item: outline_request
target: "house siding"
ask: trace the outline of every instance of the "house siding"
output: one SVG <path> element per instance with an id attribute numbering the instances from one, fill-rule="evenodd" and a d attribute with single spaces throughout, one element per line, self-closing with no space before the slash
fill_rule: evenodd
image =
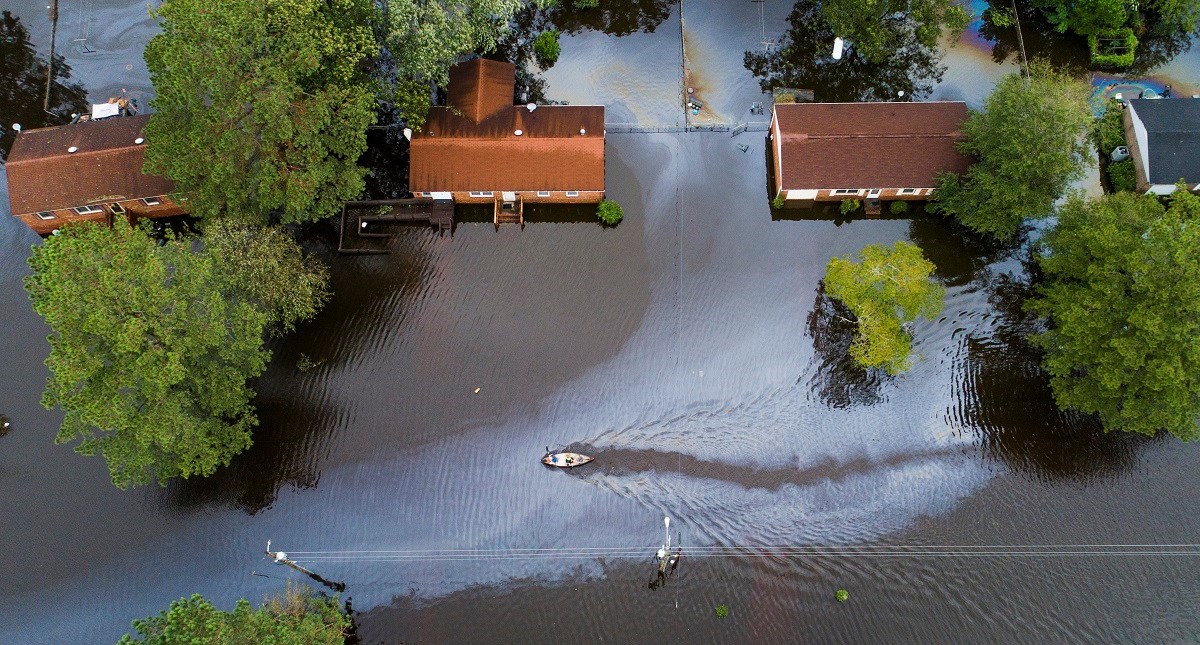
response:
<path id="1" fill-rule="evenodd" d="M 1125 137 L 1131 156 L 1134 161 L 1135 175 L 1135 185 L 1138 192 L 1151 192 L 1152 188 L 1148 181 L 1148 133 L 1132 107 L 1123 110 L 1122 120 Z"/>
<path id="2" fill-rule="evenodd" d="M 807 201 L 838 202 L 848 199 L 865 199 L 870 188 L 862 188 L 859 195 L 833 195 L 834 188 L 808 189 L 788 188 L 787 199 L 802 199 Z M 930 194 L 934 191 L 934 187 L 902 187 L 906 189 L 917 189 L 917 194 L 899 194 L 900 188 L 882 188 L 879 199 L 885 201 L 923 201 L 928 200 Z M 815 198 L 810 196 L 813 190 L 817 190 Z M 848 191 L 854 187 L 842 187 Z"/>
<path id="3" fill-rule="evenodd" d="M 141 202 L 141 198 L 121 200 L 94 205 L 100 206 L 103 210 L 99 213 L 80 215 L 70 208 L 47 211 L 55 215 L 54 219 L 44 220 L 37 216 L 37 212 L 21 214 L 14 216 L 40 235 L 47 235 L 67 224 L 78 222 L 87 222 L 108 223 L 110 216 L 115 220 L 123 217 L 132 223 L 139 219 L 167 217 L 185 214 L 187 210 L 167 196 L 146 196 L 159 198 L 162 203 L 155 206 L 148 206 Z M 119 205 L 125 210 L 125 214 L 114 214 L 111 207 L 114 203 Z M 90 204 L 78 204 L 79 208 Z"/>
<path id="4" fill-rule="evenodd" d="M 538 203 L 549 204 L 567 204 L 598 203 L 605 197 L 605 191 L 578 191 L 579 195 L 575 197 L 568 197 L 565 191 L 550 191 L 550 197 L 539 197 L 536 191 L 506 191 L 494 190 L 491 197 L 474 197 L 470 195 L 470 191 L 452 191 L 452 197 L 456 203 L 465 204 L 491 204 L 502 197 L 502 192 L 514 192 L 526 204 Z"/>

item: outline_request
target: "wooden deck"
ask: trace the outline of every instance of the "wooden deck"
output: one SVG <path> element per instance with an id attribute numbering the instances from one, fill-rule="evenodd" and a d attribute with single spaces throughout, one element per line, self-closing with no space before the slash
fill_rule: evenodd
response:
<path id="1" fill-rule="evenodd" d="M 386 240 L 394 235 L 394 226 L 398 224 L 427 224 L 438 232 L 454 231 L 454 204 L 452 200 L 436 200 L 425 198 L 408 199 L 347 202 L 343 206 L 340 224 L 338 252 L 346 254 L 387 254 Z"/>

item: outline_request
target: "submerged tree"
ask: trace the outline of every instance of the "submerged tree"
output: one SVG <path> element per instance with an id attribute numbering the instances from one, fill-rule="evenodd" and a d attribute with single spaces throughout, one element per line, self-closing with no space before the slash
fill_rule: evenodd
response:
<path id="1" fill-rule="evenodd" d="M 858 326 L 849 352 L 856 362 L 866 368 L 880 368 L 892 375 L 905 371 L 911 366 L 911 335 L 904 327 L 921 316 L 931 320 L 941 311 L 945 289 L 930 277 L 935 268 L 922 254 L 918 246 L 900 240 L 891 248 L 880 245 L 867 245 L 861 252 L 862 261 L 857 263 L 848 257 L 836 257 L 830 260 L 824 281 L 826 293 L 847 306 L 855 317 Z"/>
<path id="2" fill-rule="evenodd" d="M 119 225 L 110 228 L 88 223 L 67 226 L 36 249 L 29 261 L 33 271 L 25 283 L 35 309 L 52 328 L 48 384 L 41 403 L 48 408 L 61 407 L 66 413 L 55 442 L 78 442 L 77 453 L 105 456 L 114 484 L 121 488 L 178 477 L 207 476 L 251 445 L 251 429 L 257 422 L 247 381 L 262 373 L 270 356 L 263 343 L 273 324 L 285 328 L 314 313 L 327 297 L 325 268 L 304 257 L 292 238 L 276 231 L 239 229 L 225 223 L 211 226 L 209 246 L 197 251 L 189 240 L 169 239 L 161 243 L 142 230 Z"/>
<path id="3" fill-rule="evenodd" d="M 316 595 L 306 587 L 289 584 L 284 594 L 275 596 L 255 610 L 246 599 L 239 599 L 232 612 L 219 610 L 199 594 L 173 602 L 169 608 L 152 617 L 134 620 L 133 626 L 139 634 L 137 639 L 127 633 L 118 641 L 118 645 L 168 645 L 180 643 L 194 643 L 306 645 L 342 645 L 351 632 L 352 623 L 348 614 L 341 608 L 337 597 L 325 598 Z"/>
<path id="4" fill-rule="evenodd" d="M 978 159 L 962 177 L 948 172 L 940 177 L 930 209 L 955 217 L 977 232 L 1002 240 L 1014 237 L 1026 218 L 1043 218 L 1052 215 L 1055 201 L 1062 197 L 1071 183 L 1081 177 L 1086 163 L 1087 144 L 1081 135 L 1093 120 L 1087 101 L 1088 89 L 1084 83 L 1055 70 L 1042 61 L 1032 61 L 1028 80 L 1018 73 L 1005 76 L 987 99 L 982 112 L 972 112 L 962 128 L 964 137 L 959 147 L 961 151 Z"/>
<path id="5" fill-rule="evenodd" d="M 1046 318 L 1050 328 L 1033 339 L 1047 353 L 1043 361 L 1058 406 L 1098 415 L 1105 429 L 1153 435 L 1162 429 L 1186 441 L 1200 436 L 1196 423 L 1200 412 L 1200 198 L 1179 187 L 1166 208 L 1153 196 L 1119 192 L 1088 203 L 1080 196 L 1071 197 L 1060 213 L 1058 226 L 1043 239 L 1039 261 L 1045 276 L 1037 298 L 1029 303 L 1031 310 Z"/>
<path id="6" fill-rule="evenodd" d="M 156 111 L 147 127 L 146 171 L 172 178 L 189 198 L 192 211 L 199 216 L 243 217 L 262 223 L 277 212 L 285 223 L 325 218 L 362 192 L 364 170 L 355 163 L 364 150 L 366 129 L 374 121 L 374 94 L 364 70 L 367 59 L 378 50 L 369 23 L 375 10 L 369 0 L 167 0 L 153 12 L 162 20 L 162 31 L 146 46 L 145 57 L 157 96 L 150 102 Z"/>
<path id="7" fill-rule="evenodd" d="M 818 4 L 812 0 L 802 0 L 796 4 L 788 18 L 790 28 L 774 51 L 764 52 L 750 51 L 745 53 L 744 64 L 759 79 L 764 92 L 779 87 L 812 89 L 820 102 L 886 101 L 901 98 L 919 99 L 928 96 L 946 69 L 936 48 L 923 44 L 910 21 L 890 22 L 879 26 L 888 33 L 893 47 L 888 56 L 879 61 L 874 61 L 857 48 L 849 48 L 839 61 L 831 57 L 831 47 L 836 34 Z"/>
<path id="8" fill-rule="evenodd" d="M 850 48 L 860 51 L 865 58 L 873 62 L 884 62 L 894 55 L 895 51 L 906 46 L 910 37 L 923 47 L 935 48 L 943 31 L 957 39 L 970 22 L 971 16 L 963 6 L 953 0 L 825 0 L 821 5 L 823 15 L 835 34 L 846 39 Z"/>
<path id="9" fill-rule="evenodd" d="M 0 128 L 0 161 L 4 160 L 15 138 L 10 126 L 15 122 L 26 128 L 36 128 L 66 122 L 71 112 L 83 112 L 87 107 L 87 93 L 78 83 L 67 83 L 72 71 L 61 56 L 55 56 L 49 104 L 51 115 L 43 111 L 46 86 L 47 60 L 37 54 L 30 40 L 28 31 L 19 18 L 6 10 L 0 13 L 0 115 L 4 115 Z"/>

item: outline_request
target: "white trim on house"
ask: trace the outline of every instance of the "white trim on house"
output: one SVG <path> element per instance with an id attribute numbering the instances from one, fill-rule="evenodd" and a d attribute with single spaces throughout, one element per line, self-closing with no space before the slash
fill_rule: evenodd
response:
<path id="1" fill-rule="evenodd" d="M 79 215 L 89 215 L 103 212 L 103 208 L 96 205 L 88 205 L 73 208 L 72 210 Z"/>
<path id="2" fill-rule="evenodd" d="M 897 195 L 908 196 L 912 196 L 921 194 L 921 189 L 915 188 L 901 188 L 897 190 Z"/>
<path id="3" fill-rule="evenodd" d="M 863 189 L 831 189 L 829 193 L 831 197 L 832 196 L 859 196 L 863 194 Z"/>
<path id="4" fill-rule="evenodd" d="M 493 191 L 468 191 L 469 197 L 476 198 L 486 198 L 493 197 L 494 195 Z"/>
<path id="5" fill-rule="evenodd" d="M 1146 127 L 1139 117 L 1133 104 L 1129 103 L 1127 106 L 1133 127 L 1140 158 L 1147 181 L 1151 175 L 1151 171 L 1149 163 L 1149 152 L 1148 135 Z M 1167 193 L 1154 193 L 1157 194 L 1169 194 Z M 1153 192 L 1153 187 L 1150 192 Z"/>
<path id="6" fill-rule="evenodd" d="M 792 200 L 815 200 L 818 196 L 820 190 L 814 189 L 801 189 L 799 190 L 787 190 L 786 193 L 785 199 Z"/>
<path id="7" fill-rule="evenodd" d="M 145 197 L 140 200 L 144 205 L 149 206 L 157 206 L 162 204 L 162 200 L 156 196 L 154 197 Z"/>
<path id="8" fill-rule="evenodd" d="M 440 192 L 434 191 L 426 193 L 430 197 L 435 200 L 453 200 L 453 192 Z"/>
<path id="9" fill-rule="evenodd" d="M 536 191 L 536 196 L 540 198 L 549 197 L 551 196 L 551 191 Z"/>
<path id="10" fill-rule="evenodd" d="M 36 213 L 36 217 L 41 220 L 52 220 L 58 218 L 51 212 L 44 211 Z"/>
<path id="11" fill-rule="evenodd" d="M 580 192 L 578 191 L 566 191 L 565 195 L 569 198 L 578 197 L 580 196 Z"/>

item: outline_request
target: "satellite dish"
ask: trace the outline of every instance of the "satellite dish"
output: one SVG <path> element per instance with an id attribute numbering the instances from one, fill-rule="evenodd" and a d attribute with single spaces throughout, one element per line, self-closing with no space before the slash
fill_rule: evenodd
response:
<path id="1" fill-rule="evenodd" d="M 844 42 L 841 37 L 835 37 L 833 48 L 832 57 L 836 60 L 840 60 L 843 54 Z"/>

